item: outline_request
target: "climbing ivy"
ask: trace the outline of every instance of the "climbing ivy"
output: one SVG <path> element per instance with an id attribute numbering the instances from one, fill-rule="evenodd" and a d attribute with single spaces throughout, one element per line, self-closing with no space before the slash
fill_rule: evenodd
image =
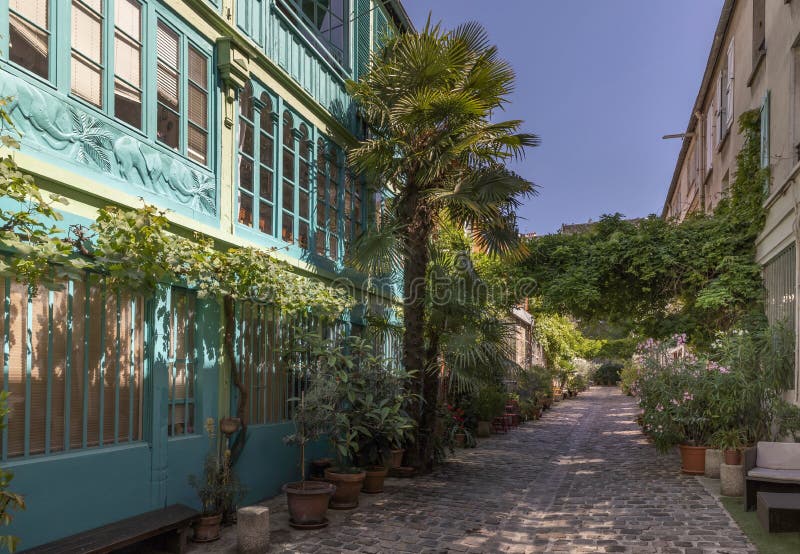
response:
<path id="1" fill-rule="evenodd" d="M 765 221 L 763 203 L 767 170 L 761 168 L 758 111 L 743 114 L 738 125 L 745 143 L 737 158 L 737 168 L 729 190 L 712 214 L 691 214 L 681 224 L 652 216 L 632 222 L 618 214 L 604 216 L 586 232 L 572 235 L 555 234 L 529 240 L 530 256 L 520 264 L 530 284 L 529 294 L 540 296 L 543 309 L 553 313 L 568 313 L 585 321 L 605 321 L 625 326 L 631 333 L 654 337 L 664 337 L 685 331 L 697 345 L 708 344 L 716 331 L 744 325 L 763 324 L 763 286 L 760 267 L 755 260 L 755 240 Z"/>

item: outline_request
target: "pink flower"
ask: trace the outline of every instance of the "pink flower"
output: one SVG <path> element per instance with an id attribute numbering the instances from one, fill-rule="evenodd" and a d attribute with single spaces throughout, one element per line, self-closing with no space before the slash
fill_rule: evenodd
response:
<path id="1" fill-rule="evenodd" d="M 693 395 L 688 392 L 684 392 L 684 401 L 689 401 L 693 400 Z"/>

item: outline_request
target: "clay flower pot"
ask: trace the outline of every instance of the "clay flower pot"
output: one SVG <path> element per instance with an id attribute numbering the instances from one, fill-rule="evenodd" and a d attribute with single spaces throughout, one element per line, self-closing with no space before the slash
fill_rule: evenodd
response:
<path id="1" fill-rule="evenodd" d="M 389 470 L 388 467 L 374 466 L 365 469 L 366 476 L 363 482 L 362 492 L 370 494 L 383 493 L 384 482 Z"/>
<path id="2" fill-rule="evenodd" d="M 310 468 L 310 477 L 315 478 L 324 479 L 324 470 L 327 468 L 332 466 L 333 462 L 332 458 L 321 458 L 319 459 L 312 460 Z"/>
<path id="3" fill-rule="evenodd" d="M 491 422 L 487 421 L 479 421 L 477 427 L 477 436 L 480 437 L 485 438 L 490 436 L 492 428 L 491 427 Z"/>
<path id="4" fill-rule="evenodd" d="M 737 466 L 741 464 L 741 451 L 738 449 L 726 449 L 724 452 L 724 460 L 726 465 L 732 465 Z"/>
<path id="5" fill-rule="evenodd" d="M 389 464 L 389 468 L 397 468 L 402 466 L 403 456 L 406 449 L 391 449 L 391 456 Z"/>
<path id="6" fill-rule="evenodd" d="M 205 515 L 198 517 L 194 524 L 194 529 L 193 542 L 211 542 L 220 539 L 220 529 L 222 518 L 222 513 L 213 515 Z"/>
<path id="7" fill-rule="evenodd" d="M 465 446 L 466 436 L 463 432 L 459 432 L 454 435 L 455 444 L 457 447 L 462 448 Z"/>
<path id="8" fill-rule="evenodd" d="M 326 468 L 324 473 L 327 480 L 335 485 L 336 489 L 333 495 L 330 499 L 330 508 L 337 509 L 350 509 L 358 507 L 359 496 L 366 473 L 362 471 L 358 473 L 340 473 L 330 468 Z"/>
<path id="9" fill-rule="evenodd" d="M 281 488 L 286 494 L 291 526 L 300 529 L 315 529 L 327 526 L 328 522 L 326 515 L 329 502 L 336 489 L 331 483 L 315 481 L 287 483 Z"/>
<path id="10" fill-rule="evenodd" d="M 690 446 L 681 444 L 679 446 L 681 455 L 682 463 L 681 471 L 685 474 L 694 475 L 703 475 L 705 472 L 705 451 L 707 447 L 703 446 Z"/>
<path id="11" fill-rule="evenodd" d="M 238 418 L 227 417 L 220 420 L 220 431 L 225 435 L 229 436 L 238 430 L 241 424 L 241 420 Z"/>

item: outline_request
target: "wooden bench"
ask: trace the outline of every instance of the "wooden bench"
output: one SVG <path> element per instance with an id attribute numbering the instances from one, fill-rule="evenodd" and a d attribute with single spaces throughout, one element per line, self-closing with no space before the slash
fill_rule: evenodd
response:
<path id="1" fill-rule="evenodd" d="M 199 514 L 198 511 L 181 504 L 175 504 L 162 509 L 151 511 L 26 550 L 20 554 L 104 554 L 165 534 L 166 547 L 171 551 L 180 554 L 185 551 L 189 526 Z"/>
<path id="2" fill-rule="evenodd" d="M 793 532 L 800 531 L 800 494 L 795 493 L 757 492 L 757 516 L 763 528 L 769 533 L 784 532 Z"/>

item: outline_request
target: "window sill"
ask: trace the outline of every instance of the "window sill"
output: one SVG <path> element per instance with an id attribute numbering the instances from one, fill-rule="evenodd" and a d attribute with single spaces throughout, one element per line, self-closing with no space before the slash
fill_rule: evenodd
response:
<path id="1" fill-rule="evenodd" d="M 760 73 L 760 68 L 764 65 L 764 61 L 766 57 L 766 48 L 759 51 L 757 59 L 754 60 L 753 68 L 749 77 L 747 81 L 747 87 L 751 87 L 756 78 Z"/>
<path id="2" fill-rule="evenodd" d="M 800 162 L 797 162 L 792 169 L 789 175 L 781 185 L 773 192 L 769 194 L 763 206 L 768 209 L 772 207 L 777 201 L 790 187 L 793 183 L 800 175 Z"/>

